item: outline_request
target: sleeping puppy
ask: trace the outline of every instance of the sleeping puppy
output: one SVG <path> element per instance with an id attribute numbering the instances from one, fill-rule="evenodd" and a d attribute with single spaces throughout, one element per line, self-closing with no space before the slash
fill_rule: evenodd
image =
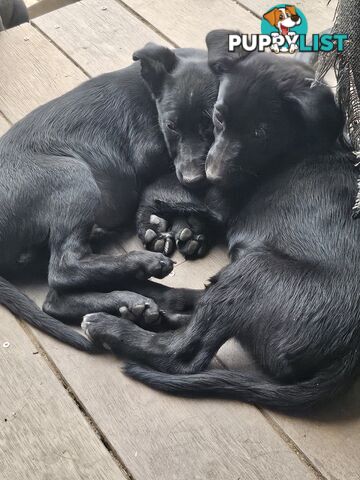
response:
<path id="1" fill-rule="evenodd" d="M 330 90 L 323 84 L 310 89 L 311 70 L 308 66 L 268 54 L 230 55 L 226 47 L 227 31 L 210 32 L 207 38 L 211 66 L 220 74 L 220 88 L 214 112 L 215 140 L 206 160 L 206 172 L 209 179 L 221 187 L 231 207 L 227 225 L 231 264 L 220 271 L 202 296 L 193 297 L 194 309 L 189 322 L 177 330 L 154 334 L 141 329 L 129 322 L 98 313 L 84 318 L 83 327 L 92 339 L 109 344 L 112 349 L 148 366 L 128 365 L 127 374 L 157 389 L 181 395 L 225 397 L 284 411 L 301 411 L 329 400 L 349 386 L 358 374 L 360 363 L 360 309 L 358 289 L 360 270 L 360 255 L 358 244 L 360 225 L 350 218 L 356 189 L 356 179 L 351 154 L 337 149 L 335 142 L 341 131 L 343 121 Z M 220 347 L 231 337 L 237 338 L 252 355 L 265 375 L 238 371 L 214 370 L 202 372 Z"/>
<path id="2" fill-rule="evenodd" d="M 136 63 L 124 69 L 94 78 L 62 96 L 36 109 L 15 125 L 0 140 L 1 179 L 0 184 L 0 271 L 3 276 L 12 269 L 22 254 L 38 248 L 49 249 L 50 256 L 48 279 L 50 290 L 43 312 L 4 278 L 0 277 L 0 303 L 25 320 L 58 339 L 83 350 L 91 350 L 92 346 L 83 336 L 49 316 L 58 313 L 58 317 L 71 319 L 76 313 L 82 315 L 97 308 L 114 313 L 124 306 L 140 316 L 152 302 L 146 298 L 122 292 L 130 280 L 166 276 L 171 270 L 174 263 L 161 253 L 133 252 L 123 256 L 93 254 L 89 240 L 94 224 L 106 229 L 114 229 L 126 225 L 134 216 L 142 190 L 157 177 L 175 169 L 179 181 L 190 187 L 205 180 L 204 162 L 212 139 L 211 110 L 216 98 L 218 81 L 208 67 L 206 51 L 186 49 L 173 50 L 153 44 L 149 44 L 134 54 Z M 86 291 L 94 291 L 91 304 L 87 302 Z M 78 310 L 72 309 L 75 301 Z"/>

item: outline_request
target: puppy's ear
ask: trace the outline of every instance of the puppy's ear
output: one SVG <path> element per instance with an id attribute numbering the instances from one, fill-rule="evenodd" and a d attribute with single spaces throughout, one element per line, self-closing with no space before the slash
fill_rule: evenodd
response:
<path id="1" fill-rule="evenodd" d="M 229 52 L 229 35 L 239 35 L 241 32 L 226 30 L 213 30 L 206 35 L 206 42 L 208 50 L 208 62 L 210 67 L 215 74 L 229 73 L 239 60 L 247 56 L 249 52 L 246 52 L 240 48 L 238 48 L 233 52 Z"/>
<path id="2" fill-rule="evenodd" d="M 173 51 L 165 47 L 152 43 L 148 43 L 147 45 L 133 54 L 133 61 L 140 61 L 141 65 L 141 74 L 154 96 L 158 97 L 161 91 L 166 76 L 173 71 L 177 63 L 177 57 Z"/>
<path id="3" fill-rule="evenodd" d="M 333 144 L 339 136 L 342 130 L 344 121 L 341 111 L 337 106 L 332 91 L 326 86 L 322 85 L 318 85 L 311 88 L 311 80 L 307 79 L 301 87 L 298 87 L 291 91 L 286 93 L 284 97 L 285 101 L 293 114 L 300 116 L 307 132 L 307 136 L 314 145 L 318 145 L 323 148 Z"/>

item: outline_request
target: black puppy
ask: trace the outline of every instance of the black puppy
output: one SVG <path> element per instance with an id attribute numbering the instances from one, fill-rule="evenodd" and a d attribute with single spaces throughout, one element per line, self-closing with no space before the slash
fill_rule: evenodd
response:
<path id="1" fill-rule="evenodd" d="M 312 70 L 307 66 L 266 54 L 254 54 L 243 58 L 227 53 L 225 32 L 213 32 L 207 36 L 211 66 L 221 75 L 220 89 L 214 113 L 215 141 L 206 160 L 207 177 L 222 186 L 230 204 L 228 237 L 232 263 L 220 271 L 200 299 L 193 296 L 195 308 L 189 323 L 178 330 L 156 334 L 142 330 L 129 322 L 98 314 L 86 316 L 82 326 L 94 340 L 107 343 L 111 348 L 160 371 L 134 365 L 127 366 L 127 373 L 152 387 L 172 393 L 233 398 L 271 408 L 290 411 L 309 408 L 328 400 L 350 384 L 358 373 L 360 362 L 360 309 L 358 289 L 360 266 L 359 238 L 360 224 L 352 220 L 351 215 L 356 186 L 351 154 L 336 149 L 334 143 L 342 127 L 342 118 L 329 89 L 323 85 L 311 88 Z M 253 356 L 267 376 L 234 371 L 218 370 L 195 373 L 206 368 L 219 347 L 231 337 L 237 338 Z"/>
<path id="2" fill-rule="evenodd" d="M 217 80 L 208 67 L 206 52 L 188 49 L 173 51 L 151 43 L 134 54 L 134 59 L 140 62 L 122 70 L 97 77 L 81 85 L 70 92 L 38 108 L 10 129 L 0 140 L 1 180 L 0 185 L 0 270 L 5 276 L 22 254 L 42 245 L 48 245 L 50 252 L 48 282 L 51 290 L 44 309 L 50 314 L 57 309 L 53 304 L 59 292 L 94 290 L 101 293 L 122 289 L 129 280 L 136 278 L 163 277 L 171 271 L 173 262 L 160 253 L 135 252 L 119 257 L 93 254 L 89 244 L 89 236 L 94 224 L 106 228 L 115 228 L 124 224 L 134 215 L 142 189 L 156 177 L 171 170 L 173 160 L 179 181 L 192 185 L 205 179 L 204 163 L 212 138 L 210 112 L 217 95 Z M 93 348 L 85 338 L 41 312 L 30 300 L 4 279 L 0 277 L 0 303 L 8 307 L 12 312 L 55 337 L 78 348 L 86 350 Z M 136 307 L 136 314 L 143 310 L 149 300 L 117 291 L 115 295 L 99 296 L 98 307 L 105 303 L 111 311 L 125 305 Z M 61 310 L 70 311 L 71 303 L 66 310 L 66 299 Z M 82 295 L 76 301 L 83 305 Z"/>

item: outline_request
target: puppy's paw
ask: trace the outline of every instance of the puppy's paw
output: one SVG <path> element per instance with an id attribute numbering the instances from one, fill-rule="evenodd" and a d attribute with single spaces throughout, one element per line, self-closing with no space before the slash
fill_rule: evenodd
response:
<path id="1" fill-rule="evenodd" d="M 93 313 L 84 316 L 81 325 L 81 327 L 88 338 L 94 343 L 101 346 L 107 350 L 116 350 L 121 340 L 121 321 L 120 319 L 104 313 Z"/>
<path id="2" fill-rule="evenodd" d="M 151 299 L 133 292 L 122 291 L 120 292 L 116 292 L 117 304 L 119 311 L 121 317 L 144 327 L 157 325 L 160 321 L 160 313 L 157 304 Z"/>
<path id="3" fill-rule="evenodd" d="M 173 226 L 177 247 L 181 254 L 187 259 L 194 259 L 203 257 L 208 252 L 208 243 L 204 232 L 205 230 L 204 226 L 200 220 L 194 217 L 190 217 L 186 220 L 182 219 L 181 221 L 177 221 Z"/>
<path id="4" fill-rule="evenodd" d="M 139 251 L 133 251 L 126 255 L 126 261 L 128 265 L 129 271 L 134 273 L 135 277 L 139 280 L 144 280 L 153 277 L 161 279 L 168 275 L 173 269 L 174 261 L 160 253 Z"/>
<path id="5" fill-rule="evenodd" d="M 171 256 L 175 249 L 175 241 L 173 233 L 171 231 L 167 231 L 168 227 L 168 222 L 164 219 L 156 215 L 152 214 L 150 218 L 149 224 L 143 236 L 144 244 L 145 248 L 151 251 L 165 254 L 167 256 Z"/>

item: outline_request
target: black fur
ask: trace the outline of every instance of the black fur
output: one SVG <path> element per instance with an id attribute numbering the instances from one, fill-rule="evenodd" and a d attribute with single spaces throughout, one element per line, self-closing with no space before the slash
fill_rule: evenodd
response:
<path id="1" fill-rule="evenodd" d="M 226 397 L 285 411 L 308 409 L 329 400 L 349 386 L 359 372 L 360 316 L 359 292 L 360 258 L 359 248 L 360 224 L 352 220 L 351 214 L 356 188 L 356 179 L 351 154 L 337 149 L 335 142 L 342 129 L 342 117 L 327 86 L 310 89 L 308 78 L 313 72 L 306 66 L 270 55 L 255 54 L 235 62 L 230 69 L 227 57 L 214 115 L 215 139 L 206 162 L 207 177 L 223 188 L 223 196 L 229 201 L 228 236 L 231 264 L 220 271 L 196 304 L 190 322 L 176 331 L 155 334 L 147 332 L 129 322 L 101 314 L 90 315 L 84 319 L 84 327 L 91 337 L 150 367 L 129 365 L 126 370 L 128 374 L 155 388 L 177 394 Z M 231 337 L 237 338 L 252 355 L 267 376 L 224 370 L 202 372 L 222 344 Z M 207 44 L 212 49 L 212 35 Z M 221 55 L 215 63 L 221 66 Z"/>
<path id="2" fill-rule="evenodd" d="M 210 112 L 216 97 L 218 81 L 208 68 L 206 53 L 199 50 L 181 49 L 174 51 L 150 43 L 134 56 L 141 61 L 127 68 L 92 79 L 59 98 L 39 107 L 11 128 L 0 140 L 1 177 L 0 182 L 0 271 L 4 276 L 24 253 L 44 245 L 49 246 L 50 256 L 48 280 L 51 290 L 44 309 L 51 314 L 54 310 L 51 300 L 64 292 L 90 291 L 107 292 L 126 288 L 129 281 L 154 276 L 161 278 L 171 271 L 173 262 L 160 253 L 132 252 L 124 256 L 98 255 L 92 252 L 89 241 L 90 233 L 95 223 L 100 227 L 111 229 L 124 225 L 135 214 L 139 197 L 144 187 L 160 175 L 172 170 L 174 164 L 180 181 L 192 184 L 205 177 L 204 165 L 206 154 L 212 139 Z M 0 284 L 0 301 L 14 313 L 59 339 L 75 346 L 92 350 L 92 345 L 85 339 L 62 324 L 53 322 L 13 287 L 1 279 Z M 126 305 L 136 306 L 133 297 L 114 295 L 112 310 Z M 176 131 L 169 132 L 170 119 L 176 126 Z M 109 308 L 109 296 L 104 296 L 103 303 Z M 74 301 L 73 297 L 68 306 L 68 313 Z M 144 299 L 139 297 L 139 302 L 143 305 Z M 61 314 L 67 308 L 63 304 Z"/>

